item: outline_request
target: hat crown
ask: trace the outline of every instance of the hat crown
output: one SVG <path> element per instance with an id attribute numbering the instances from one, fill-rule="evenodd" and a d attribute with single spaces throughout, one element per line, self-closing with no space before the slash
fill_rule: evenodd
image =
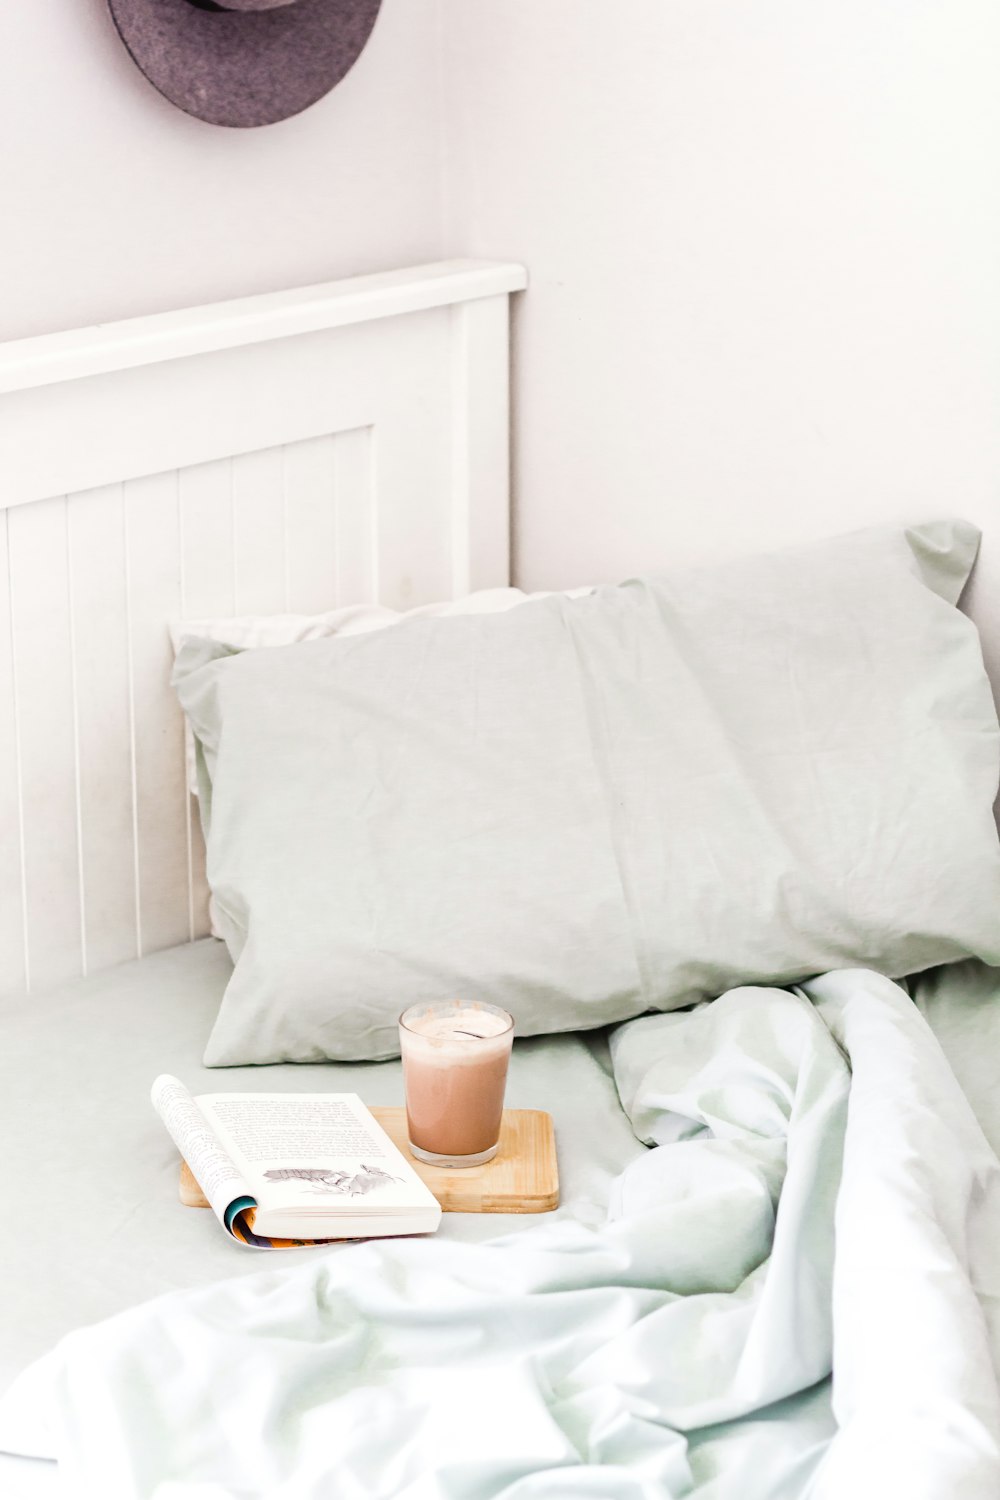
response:
<path id="1" fill-rule="evenodd" d="M 244 128 L 273 124 L 304 111 L 329 92 L 355 64 L 370 36 L 381 7 L 381 0 L 107 0 L 113 21 L 132 58 L 162 95 L 192 116 L 216 125 Z"/>

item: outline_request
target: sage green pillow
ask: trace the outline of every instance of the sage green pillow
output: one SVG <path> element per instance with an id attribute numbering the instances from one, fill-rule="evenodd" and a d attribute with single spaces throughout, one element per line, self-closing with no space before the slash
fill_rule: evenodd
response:
<path id="1" fill-rule="evenodd" d="M 418 619 L 372 634 L 234 654 L 210 642 L 190 642 L 180 654 L 174 680 L 198 738 L 210 884 L 235 968 L 205 1054 L 209 1065 L 388 1057 L 397 1051 L 396 1018 L 413 1001 L 474 996 L 511 1010 L 521 1035 L 599 1025 L 687 1004 L 743 983 L 784 983 L 841 966 L 865 965 L 895 977 L 970 954 L 1000 964 L 1000 848 L 991 810 L 1000 762 L 996 716 L 974 626 L 954 607 L 975 558 L 979 533 L 958 521 L 873 532 L 712 568 L 600 588 L 584 598 L 548 597 L 500 615 Z"/>

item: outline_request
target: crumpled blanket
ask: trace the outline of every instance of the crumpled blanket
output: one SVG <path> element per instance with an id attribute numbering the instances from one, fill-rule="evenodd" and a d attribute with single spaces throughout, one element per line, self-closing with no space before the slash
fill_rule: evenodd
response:
<path id="1" fill-rule="evenodd" d="M 660 1500 L 995 1500 L 1000 1491 L 1000 1168 L 925 1021 L 899 986 L 867 971 L 839 971 L 792 991 L 743 987 L 691 1012 L 644 1017 L 616 1029 L 611 1047 L 621 1102 L 647 1150 L 619 1178 L 603 1229 L 555 1221 L 478 1247 L 439 1239 L 372 1242 L 338 1248 L 322 1259 L 159 1299 L 71 1336 L 23 1378 L 45 1393 L 46 1417 L 69 1494 L 85 1500 L 211 1500 L 263 1496 L 276 1500 Z"/>

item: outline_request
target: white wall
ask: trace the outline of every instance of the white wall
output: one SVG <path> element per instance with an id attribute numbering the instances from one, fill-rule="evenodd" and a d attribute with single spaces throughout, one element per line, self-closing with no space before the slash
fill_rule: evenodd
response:
<path id="1" fill-rule="evenodd" d="M 461 253 L 522 259 L 532 280 L 515 322 L 515 567 L 526 587 L 563 585 L 892 518 L 959 510 L 991 528 L 978 593 L 1000 602 L 1000 16 L 994 0 L 419 0 L 385 0 L 370 45 L 342 84 L 304 116 L 259 131 L 229 131 L 191 120 L 160 98 L 129 61 L 102 0 L 34 0 L 0 5 L 0 339 Z M 1000 669 L 1000 632 L 991 626 L 989 646 Z"/>
<path id="2" fill-rule="evenodd" d="M 432 259 L 442 255 L 440 64 L 437 0 L 385 0 L 369 44 L 353 70 L 325 99 L 295 119 L 260 130 L 227 130 L 192 120 L 160 97 L 137 70 L 117 37 L 105 0 L 2 0 L 0 21 L 0 340 Z"/>
<path id="3" fill-rule="evenodd" d="M 516 576 L 525 587 L 562 586 L 882 520 L 959 511 L 994 528 L 982 580 L 993 578 L 993 614 L 1000 619 L 1000 582 L 990 558 L 1000 550 L 1000 8 L 990 0 L 756 0 L 444 0 L 449 95 L 452 236 L 467 251 L 523 259 L 532 279 L 516 321 Z"/>

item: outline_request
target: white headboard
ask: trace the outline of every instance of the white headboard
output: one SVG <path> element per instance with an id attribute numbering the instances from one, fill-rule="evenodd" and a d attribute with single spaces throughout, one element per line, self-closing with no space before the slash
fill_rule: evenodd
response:
<path id="1" fill-rule="evenodd" d="M 203 851 L 185 787 L 182 720 L 170 685 L 170 620 L 236 613 L 327 610 L 341 604 L 376 601 L 401 608 L 509 582 L 508 405 L 508 299 L 527 283 L 523 268 L 509 264 L 453 261 L 0 345 L 0 993 L 23 993 L 201 935 L 207 930 Z"/>

